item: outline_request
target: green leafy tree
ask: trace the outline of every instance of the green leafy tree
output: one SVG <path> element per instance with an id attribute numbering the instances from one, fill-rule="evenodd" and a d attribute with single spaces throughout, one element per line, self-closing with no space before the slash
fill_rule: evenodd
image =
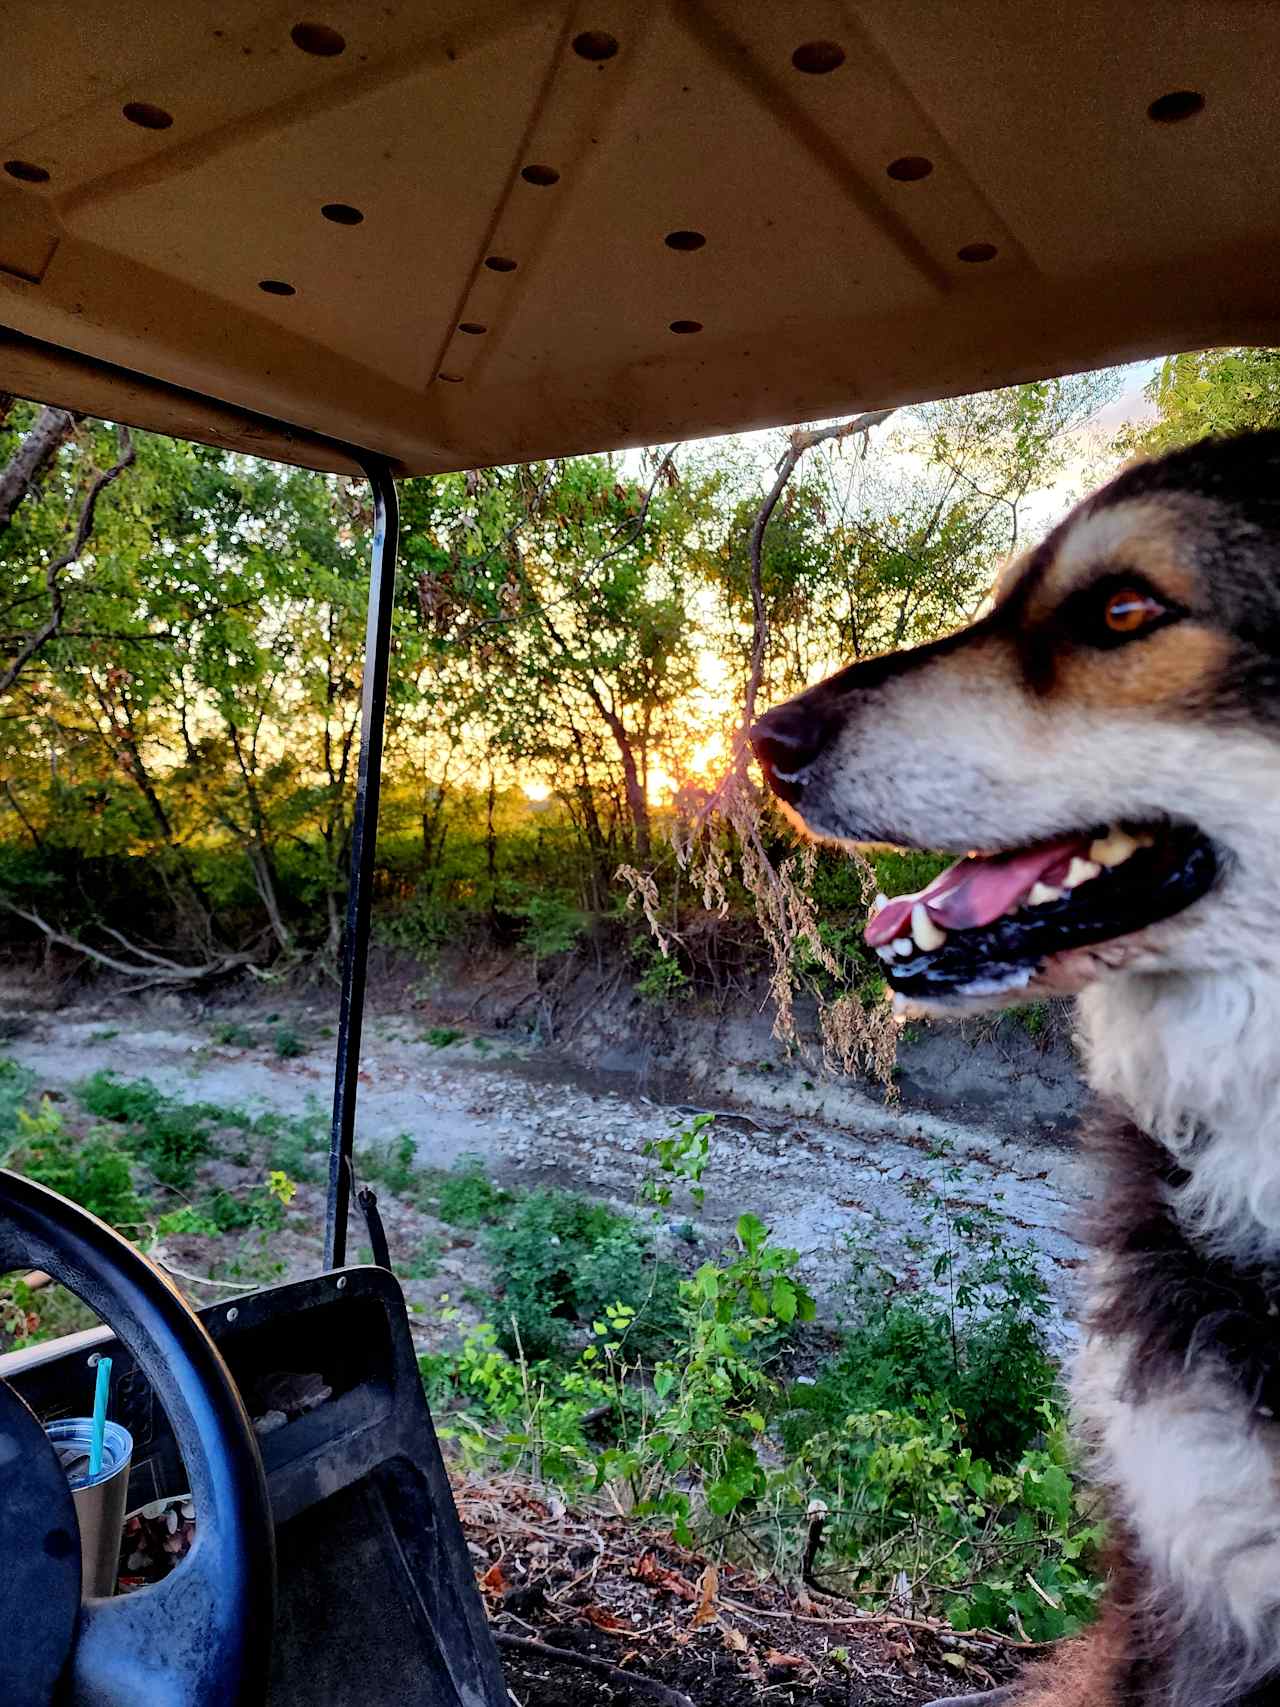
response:
<path id="1" fill-rule="evenodd" d="M 1207 436 L 1274 427 L 1280 423 L 1280 351 L 1263 348 L 1228 348 L 1168 356 L 1145 391 L 1156 412 L 1154 421 L 1143 423 L 1122 434 L 1117 448 L 1126 453 L 1156 453 L 1190 443 Z"/>

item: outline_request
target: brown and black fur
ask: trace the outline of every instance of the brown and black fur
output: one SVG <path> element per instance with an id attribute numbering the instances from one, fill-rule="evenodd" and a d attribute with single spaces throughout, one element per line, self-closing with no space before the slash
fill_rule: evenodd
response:
<path id="1" fill-rule="evenodd" d="M 1214 889 L 1183 912 L 1110 942 L 1053 957 L 1018 998 L 1078 992 L 1083 1055 L 1100 1104 L 1087 1141 L 1097 1164 L 1093 1281 L 1076 1390 L 1083 1436 L 1112 1495 L 1112 1567 L 1104 1614 L 1095 1630 L 997 1701 L 1028 1707 L 1280 1707 L 1280 432 L 1202 444 L 1124 471 L 1007 571 L 987 616 L 956 636 L 844 670 L 765 716 L 755 736 L 767 777 L 794 817 L 814 834 L 839 841 L 987 851 L 1022 847 L 1111 822 L 1192 824 L 1212 842 L 1219 864 Z M 1146 587 L 1164 614 L 1131 642 L 1102 631 L 1097 616 L 1110 587 Z"/>

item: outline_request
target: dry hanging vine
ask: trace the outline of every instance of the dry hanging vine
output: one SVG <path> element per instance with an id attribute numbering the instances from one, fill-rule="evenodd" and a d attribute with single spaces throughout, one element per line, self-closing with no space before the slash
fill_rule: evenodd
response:
<path id="1" fill-rule="evenodd" d="M 863 436 L 894 413 L 888 409 L 866 413 L 829 428 L 792 431 L 787 450 L 776 465 L 774 483 L 756 515 L 750 538 L 750 578 L 753 618 L 751 662 L 729 769 L 686 824 L 674 831 L 673 846 L 681 868 L 689 872 L 707 910 L 724 917 L 728 910 L 728 885 L 737 856 L 739 878 L 752 898 L 757 920 L 771 957 L 769 993 L 775 1007 L 774 1035 L 791 1046 L 803 1047 L 796 1022 L 797 960 L 802 953 L 839 986 L 845 971 L 822 937 L 811 895 L 816 859 L 814 844 L 805 844 L 776 865 L 763 841 L 761 792 L 751 776 L 749 740 L 769 642 L 769 618 L 763 590 L 763 546 L 770 519 L 802 455 L 820 443 Z M 824 1063 L 835 1070 L 867 1072 L 889 1086 L 896 1051 L 896 1028 L 887 1003 L 866 1009 L 856 991 L 830 996 L 815 986 Z M 669 953 L 675 931 L 660 915 L 657 883 L 653 873 L 623 865 L 616 875 L 629 886 L 628 906 L 641 908 L 663 954 Z M 869 906 L 876 889 L 874 874 L 861 853 L 851 851 Z"/>

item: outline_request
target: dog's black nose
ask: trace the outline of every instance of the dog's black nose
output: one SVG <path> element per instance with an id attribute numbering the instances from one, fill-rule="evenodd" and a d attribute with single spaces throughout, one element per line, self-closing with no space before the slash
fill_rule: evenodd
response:
<path id="1" fill-rule="evenodd" d="M 827 745 L 833 730 L 833 724 L 815 708 L 801 699 L 787 702 L 769 711 L 754 724 L 750 732 L 751 743 L 770 787 L 783 800 L 794 804 L 802 796 L 807 769 Z"/>

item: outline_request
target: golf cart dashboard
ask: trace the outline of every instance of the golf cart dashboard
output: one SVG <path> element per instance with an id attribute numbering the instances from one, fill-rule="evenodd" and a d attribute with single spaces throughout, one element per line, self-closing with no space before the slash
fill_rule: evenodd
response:
<path id="1" fill-rule="evenodd" d="M 268 1479 L 274 1520 L 281 1524 L 310 1505 L 367 1474 L 396 1445 L 398 1390 L 404 1382 L 421 1391 L 412 1350 L 393 1329 L 394 1314 L 404 1318 L 398 1286 L 385 1270 L 365 1266 L 230 1299 L 198 1312 L 227 1364 L 254 1425 Z M 113 1358 L 113 1416 L 128 1428 L 135 1442 L 128 1503 L 130 1510 L 185 1491 L 184 1472 L 170 1425 L 131 1353 L 104 1327 L 0 1357 L 0 1372 L 45 1423 L 82 1412 L 94 1364 L 101 1353 Z"/>

